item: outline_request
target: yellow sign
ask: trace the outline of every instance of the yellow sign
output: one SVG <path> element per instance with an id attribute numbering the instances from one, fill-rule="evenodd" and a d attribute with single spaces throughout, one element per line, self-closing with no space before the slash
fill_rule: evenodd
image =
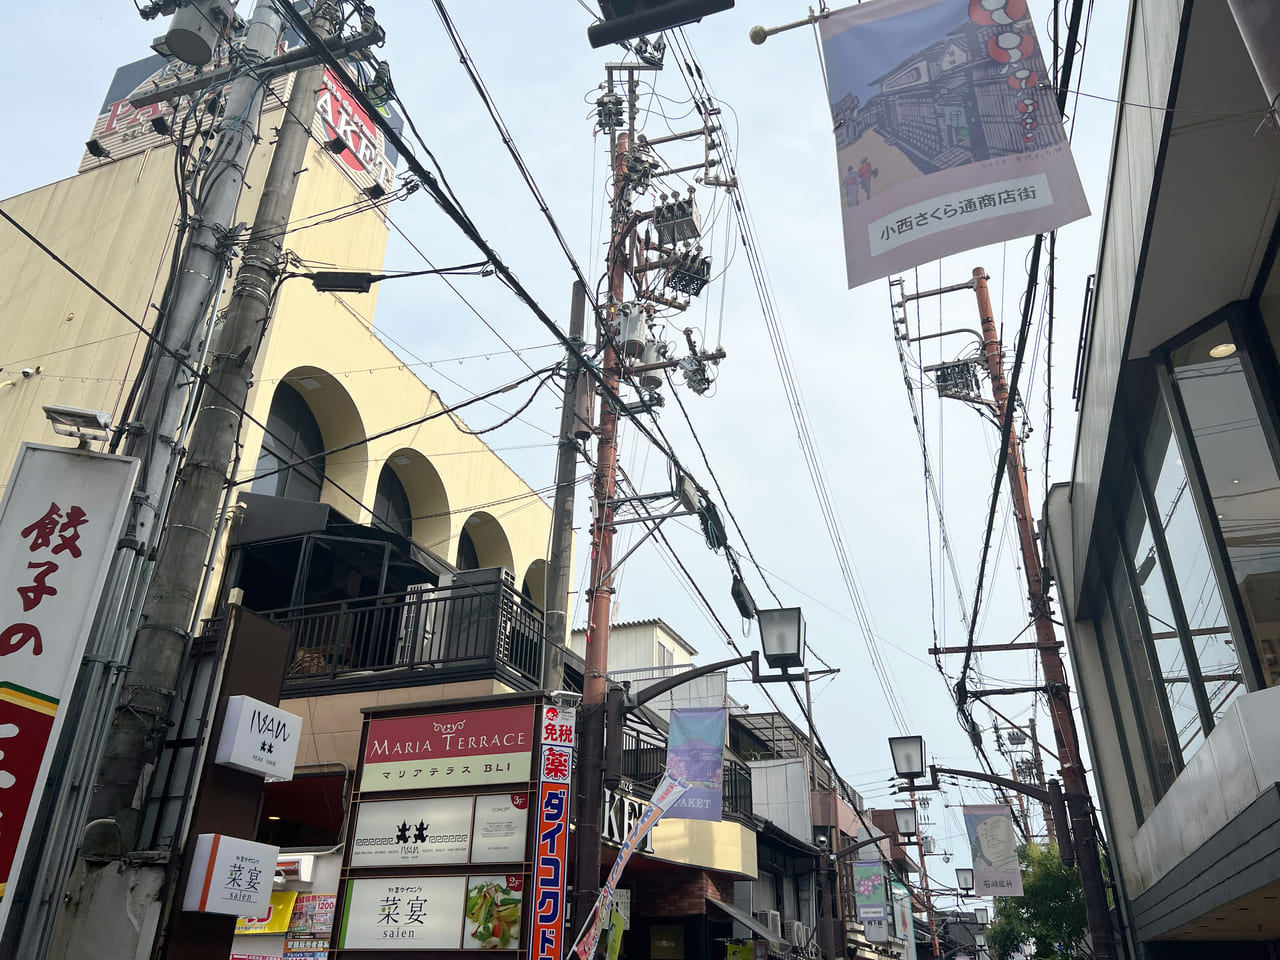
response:
<path id="1" fill-rule="evenodd" d="M 607 946 L 607 960 L 618 960 L 621 946 L 624 923 L 623 914 L 614 907 L 611 911 L 611 915 Z"/>
<path id="2" fill-rule="evenodd" d="M 294 905 L 298 895 L 297 891 L 276 891 L 271 894 L 269 909 L 265 917 L 255 918 L 241 918 L 237 920 L 235 933 L 239 935 L 252 934 L 271 934 L 282 935 L 288 931 Z"/>
<path id="3" fill-rule="evenodd" d="M 727 960 L 753 960 L 754 954 L 752 943 L 738 944 L 731 943 L 726 945 Z"/>

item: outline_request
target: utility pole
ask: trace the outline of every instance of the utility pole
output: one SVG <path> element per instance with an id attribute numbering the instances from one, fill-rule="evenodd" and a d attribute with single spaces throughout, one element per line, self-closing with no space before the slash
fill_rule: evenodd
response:
<path id="1" fill-rule="evenodd" d="M 1096 960 L 1115 960 L 1116 950 L 1108 911 L 1090 799 L 1072 713 L 1066 674 L 1055 635 L 1029 501 L 1029 494 L 1015 422 L 1010 416 L 1008 436 L 1001 438 L 1007 449 L 1007 473 L 1019 535 L 1019 541 L 1028 587 L 1028 595 L 1054 729 L 1076 856 L 1079 863 L 1093 949 Z M 1002 349 L 993 315 L 985 271 L 976 267 L 972 273 L 982 329 L 984 357 L 991 380 L 997 421 L 1005 424 L 1010 396 L 1004 374 Z"/>
<path id="2" fill-rule="evenodd" d="M 601 840 L 599 823 L 603 798 L 603 765 L 608 651 L 611 615 L 615 493 L 617 474 L 617 429 L 619 412 L 608 394 L 616 396 L 621 382 L 622 366 L 612 332 L 597 317 L 598 337 L 603 346 L 600 362 L 607 394 L 601 404 L 597 429 L 597 455 L 593 487 L 594 505 L 589 573 L 584 685 L 580 724 L 579 801 L 576 836 L 575 905 L 572 922 L 579 931 L 587 923 L 599 890 Z M 627 87 L 629 114 L 628 132 L 615 134 L 611 147 L 614 175 L 610 244 L 608 249 L 609 317 L 625 297 L 624 282 L 631 253 L 630 189 L 627 180 L 627 156 L 635 131 L 636 93 L 634 72 L 628 70 Z"/>
<path id="3" fill-rule="evenodd" d="M 1046 782 L 1040 743 L 1037 738 L 1036 727 L 1036 709 L 1033 709 L 1029 722 L 1029 729 L 1030 743 L 1037 780 L 1037 786 L 1044 786 Z M 1047 839 L 1050 844 L 1057 845 L 1059 841 L 1056 832 L 1054 819 L 1048 804 L 1042 804 Z M 1068 844 L 1071 838 L 1063 838 Z"/>
<path id="4" fill-rule="evenodd" d="M 913 788 L 909 793 L 913 814 L 916 820 L 921 873 L 921 884 L 924 894 L 934 958 L 939 958 L 941 953 L 939 945 L 934 904 L 932 898 L 928 875 L 926 854 L 923 831 L 924 824 L 920 823 L 916 794 Z"/>
<path id="5" fill-rule="evenodd" d="M 583 398 L 589 399 L 590 386 L 573 353 L 566 353 L 566 377 L 559 435 L 548 579 L 545 597 L 543 687 L 549 691 L 563 688 L 564 650 L 568 629 L 574 510 L 578 456 L 578 433 L 589 431 L 589 424 L 581 424 L 579 406 Z M 574 282 L 572 295 L 568 336 L 580 348 L 583 343 L 585 319 L 586 291 L 581 282 Z"/>

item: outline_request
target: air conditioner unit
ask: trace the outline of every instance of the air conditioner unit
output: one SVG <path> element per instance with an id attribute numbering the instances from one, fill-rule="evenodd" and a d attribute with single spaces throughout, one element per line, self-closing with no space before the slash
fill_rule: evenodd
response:
<path id="1" fill-rule="evenodd" d="M 796 947 L 803 949 L 808 945 L 810 937 L 808 928 L 801 922 L 792 920 L 785 923 L 785 938 L 787 942 Z"/>
<path id="2" fill-rule="evenodd" d="M 782 926 L 780 912 L 775 910 L 756 911 L 755 916 L 769 931 L 771 936 L 777 939 L 782 939 Z"/>

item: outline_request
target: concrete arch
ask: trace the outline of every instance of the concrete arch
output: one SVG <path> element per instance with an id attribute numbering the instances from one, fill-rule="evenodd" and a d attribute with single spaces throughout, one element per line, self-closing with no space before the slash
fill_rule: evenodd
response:
<path id="1" fill-rule="evenodd" d="M 368 522 L 369 512 L 362 504 L 369 472 L 369 459 L 362 416 L 356 404 L 344 386 L 331 374 L 316 366 L 299 366 L 290 370 L 282 379 L 300 394 L 311 410 L 320 428 L 326 451 L 353 444 L 347 449 L 326 456 L 326 480 L 320 499 L 357 522 Z"/>
<path id="2" fill-rule="evenodd" d="M 388 457 L 385 467 L 394 471 L 409 498 L 413 518 L 412 538 L 418 543 L 439 556 L 446 556 L 449 552 L 449 544 L 452 534 L 449 499 L 442 478 L 430 460 L 420 452 L 404 446 L 396 450 Z"/>
<path id="3" fill-rule="evenodd" d="M 540 558 L 533 561 L 526 570 L 520 588 L 522 593 L 526 593 L 537 607 L 543 611 L 547 610 L 547 601 L 546 592 L 549 570 L 549 566 L 546 560 Z"/>
<path id="4" fill-rule="evenodd" d="M 503 567 L 514 572 L 514 562 L 512 549 L 506 532 L 499 521 L 488 512 L 478 511 L 469 516 L 463 526 L 460 535 L 466 534 L 474 545 L 478 568 Z"/>

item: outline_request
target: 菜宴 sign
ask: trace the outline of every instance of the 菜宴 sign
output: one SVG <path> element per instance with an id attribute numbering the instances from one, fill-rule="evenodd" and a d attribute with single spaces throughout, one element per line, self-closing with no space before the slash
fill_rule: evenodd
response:
<path id="1" fill-rule="evenodd" d="M 228 698 L 221 735 L 215 755 L 215 763 L 247 772 L 286 781 L 292 779 L 303 718 L 249 696 L 237 695 Z"/>
<path id="2" fill-rule="evenodd" d="M 532 764 L 534 705 L 420 716 L 375 718 L 369 721 L 359 789 L 363 792 L 428 790 L 441 788 L 528 781 Z"/>
<path id="3" fill-rule="evenodd" d="M 200 834 L 197 839 L 184 897 L 183 910 L 255 918 L 266 915 L 270 902 L 275 865 L 280 848 L 220 834 Z"/>
<path id="4" fill-rule="evenodd" d="M 135 459 L 27 443 L 22 446 L 0 505 L 0 930 L 4 925 L 11 898 L 5 898 L 6 885 L 19 872 L 64 716 L 63 706 L 72 691 L 138 467 Z"/>
<path id="5" fill-rule="evenodd" d="M 490 949 L 511 951 L 518 947 L 522 926 L 524 879 L 522 875 L 473 875 L 465 876 L 386 878 L 361 878 L 348 880 L 337 944 L 339 949 L 422 950 Z"/>

